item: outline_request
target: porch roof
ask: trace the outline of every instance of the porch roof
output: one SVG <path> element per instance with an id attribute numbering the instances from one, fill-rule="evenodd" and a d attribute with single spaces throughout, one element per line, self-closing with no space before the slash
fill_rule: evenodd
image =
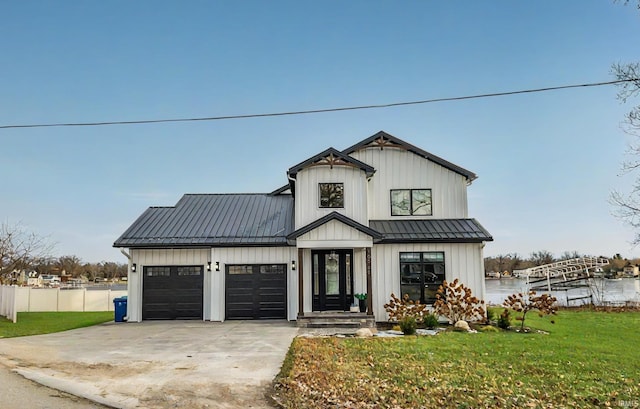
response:
<path id="1" fill-rule="evenodd" d="M 493 239 L 489 232 L 475 219 L 428 219 L 424 220 L 370 220 L 370 227 L 384 236 L 380 243 L 434 242 L 456 242 L 461 243 L 493 241 Z"/>
<path id="2" fill-rule="evenodd" d="M 376 241 L 380 240 L 382 236 L 379 232 L 356 221 L 336 211 L 334 211 L 316 220 L 287 235 L 287 239 L 291 241 L 296 239 L 304 234 L 309 232 L 333 220 L 336 220 L 365 234 L 371 237 Z"/>

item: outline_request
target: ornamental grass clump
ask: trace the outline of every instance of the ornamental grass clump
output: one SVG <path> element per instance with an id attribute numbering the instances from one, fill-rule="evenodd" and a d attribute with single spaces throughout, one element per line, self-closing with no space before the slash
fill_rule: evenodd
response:
<path id="1" fill-rule="evenodd" d="M 438 327 L 439 323 L 438 316 L 434 314 L 430 313 L 424 316 L 423 321 L 424 327 L 428 329 L 434 329 Z"/>
<path id="2" fill-rule="evenodd" d="M 416 335 L 417 323 L 415 318 L 411 316 L 405 316 L 399 323 L 400 328 L 404 335 Z"/>
<path id="3" fill-rule="evenodd" d="M 536 295 L 536 291 L 530 290 L 527 294 L 519 293 L 509 295 L 503 304 L 506 308 L 510 308 L 517 312 L 522 313 L 522 317 L 515 318 L 521 321 L 521 332 L 524 332 L 525 317 L 528 312 L 532 310 L 538 310 L 539 316 L 550 315 L 555 315 L 557 311 L 556 297 L 551 296 L 550 294 L 544 293 L 540 295 Z"/>
<path id="4" fill-rule="evenodd" d="M 498 327 L 505 330 L 509 329 L 509 328 L 511 324 L 511 319 L 510 312 L 509 310 L 505 308 L 502 313 L 498 316 L 497 323 Z"/>
<path id="5" fill-rule="evenodd" d="M 452 325 L 459 321 L 477 321 L 485 319 L 485 312 L 484 301 L 479 299 L 472 295 L 471 289 L 467 287 L 456 279 L 452 282 L 444 281 L 442 285 L 438 288 L 436 295 L 436 300 L 433 306 L 436 314 L 447 318 Z"/>

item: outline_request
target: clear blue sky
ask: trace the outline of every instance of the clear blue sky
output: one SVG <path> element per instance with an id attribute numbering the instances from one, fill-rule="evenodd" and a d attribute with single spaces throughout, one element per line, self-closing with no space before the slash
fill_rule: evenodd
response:
<path id="1" fill-rule="evenodd" d="M 308 1 L 27 1 L 1 2 L 0 13 L 0 125 L 196 117 L 299 110 L 395 102 L 611 80 L 610 64 L 640 60 L 640 13 L 635 8 L 604 0 L 452 2 Z M 545 249 L 558 255 L 567 249 L 595 255 L 619 252 L 628 258 L 640 253 L 629 244 L 634 233 L 611 215 L 610 191 L 631 186 L 633 177 L 618 177 L 629 137 L 619 126 L 630 106 L 617 102 L 615 86 L 594 88 L 374 110 L 255 119 L 147 125 L 20 129 L 0 129 L 2 190 L 0 197 L 0 219 L 17 223 L 56 242 L 55 256 L 74 254 L 86 261 L 125 260 L 111 244 L 148 206 L 174 205 L 183 193 L 214 192 L 268 192 L 284 184 L 287 168 L 331 146 L 341 150 L 381 129 L 480 175 L 469 189 L 470 216 L 478 219 L 496 238 L 485 247 L 485 256 L 515 251 L 526 257 L 531 251 Z"/>

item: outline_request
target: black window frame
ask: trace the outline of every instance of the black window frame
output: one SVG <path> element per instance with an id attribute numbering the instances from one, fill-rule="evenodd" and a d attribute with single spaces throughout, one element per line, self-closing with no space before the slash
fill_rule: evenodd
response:
<path id="1" fill-rule="evenodd" d="M 390 210 L 391 216 L 397 217 L 408 216 L 433 216 L 433 190 L 430 188 L 416 188 L 414 189 L 390 189 Z M 429 212 L 425 214 L 415 214 L 416 209 L 414 209 L 414 191 L 428 191 L 430 200 L 429 205 Z M 398 214 L 394 213 L 394 206 L 393 202 L 394 192 L 408 192 L 409 196 L 408 200 L 409 212 L 408 214 Z"/>
<path id="2" fill-rule="evenodd" d="M 345 199 L 344 196 L 344 182 L 319 182 L 318 185 L 318 200 L 319 208 L 344 208 Z M 326 197 L 327 204 L 323 206 L 323 186 L 340 186 L 340 195 L 339 197 L 340 201 L 339 205 L 329 203 L 331 199 L 330 197 Z M 331 192 L 324 192 L 326 195 L 327 193 L 331 194 Z"/>
<path id="3" fill-rule="evenodd" d="M 419 294 L 419 301 L 423 304 L 433 304 L 435 301 L 435 295 L 439 286 L 446 280 L 446 271 L 445 252 L 441 251 L 412 251 L 410 252 L 399 252 L 399 272 L 401 296 L 408 292 L 412 300 L 417 301 L 416 297 L 411 297 L 411 294 Z M 415 260 L 403 260 L 402 255 L 412 255 Z M 414 291 L 405 291 L 410 289 Z"/>

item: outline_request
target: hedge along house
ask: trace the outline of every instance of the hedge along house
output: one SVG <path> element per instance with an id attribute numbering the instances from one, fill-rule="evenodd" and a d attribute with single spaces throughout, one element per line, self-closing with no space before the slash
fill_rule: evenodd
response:
<path id="1" fill-rule="evenodd" d="M 129 257 L 128 320 L 165 319 L 197 319 L 210 320 L 279 318 L 304 322 L 319 316 L 355 316 L 348 312 L 357 292 L 367 294 L 366 323 L 388 320 L 384 306 L 392 294 L 409 294 L 412 299 L 432 304 L 438 286 L 445 280 L 459 279 L 471 288 L 475 295 L 484 298 L 483 246 L 493 238 L 476 220 L 468 217 L 467 188 L 476 178 L 475 174 L 382 131 L 342 151 L 330 148 L 290 168 L 287 173 L 288 184 L 268 194 L 185 194 L 174 207 L 150 207 L 113 243 Z"/>

